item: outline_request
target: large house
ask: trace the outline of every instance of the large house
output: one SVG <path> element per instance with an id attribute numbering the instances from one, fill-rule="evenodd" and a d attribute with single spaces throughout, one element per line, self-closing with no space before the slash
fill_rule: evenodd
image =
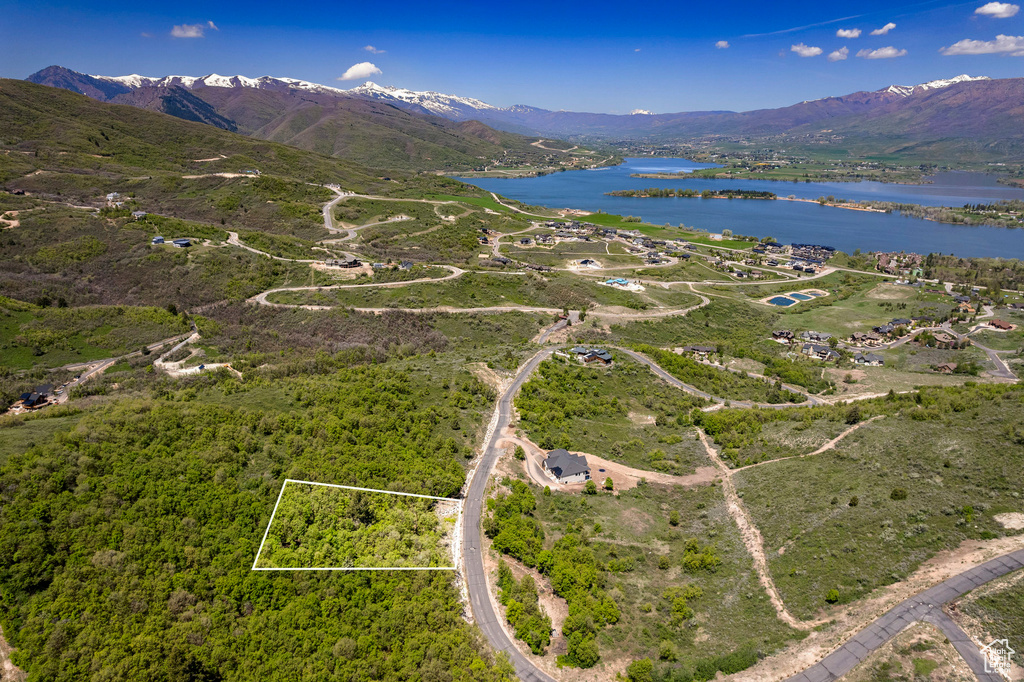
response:
<path id="1" fill-rule="evenodd" d="M 863 353 L 857 352 L 854 356 L 854 362 L 859 365 L 874 366 L 884 366 L 884 358 L 880 355 L 869 353 Z"/>
<path id="2" fill-rule="evenodd" d="M 584 456 L 573 454 L 564 449 L 557 449 L 549 452 L 543 463 L 545 471 L 549 473 L 561 484 L 565 484 L 583 482 L 590 479 L 590 469 Z"/>
<path id="3" fill-rule="evenodd" d="M 599 362 L 605 365 L 611 364 L 613 359 L 610 353 L 604 349 L 592 348 L 587 348 L 578 346 L 571 349 L 570 353 L 576 356 L 579 361 L 584 364 L 590 364 L 595 362 Z"/>
<path id="4" fill-rule="evenodd" d="M 839 353 L 828 346 L 809 343 L 804 343 L 800 351 L 807 356 L 828 362 L 837 362 L 841 357 Z"/>

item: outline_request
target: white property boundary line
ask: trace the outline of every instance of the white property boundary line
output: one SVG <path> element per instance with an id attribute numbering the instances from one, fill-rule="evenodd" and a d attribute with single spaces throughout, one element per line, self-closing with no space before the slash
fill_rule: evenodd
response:
<path id="1" fill-rule="evenodd" d="M 285 488 L 288 483 L 293 483 L 326 487 L 341 489 L 429 499 L 455 503 L 459 505 L 458 519 L 461 520 L 463 501 L 458 499 L 365 488 L 291 479 L 285 479 L 273 510 L 251 570 L 256 571 L 436 571 L 458 570 L 458 566 L 440 567 L 339 567 L 315 568 L 286 568 L 256 567 L 267 537 Z"/>

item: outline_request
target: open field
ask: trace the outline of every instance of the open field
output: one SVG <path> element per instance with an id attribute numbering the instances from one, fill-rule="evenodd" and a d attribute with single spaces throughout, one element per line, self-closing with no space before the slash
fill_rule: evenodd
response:
<path id="1" fill-rule="evenodd" d="M 977 589 L 966 595 L 958 602 L 955 619 L 969 634 L 986 643 L 996 639 L 1008 639 L 1009 646 L 1016 651 L 1012 659 L 1019 675 L 1020 668 L 1024 668 L 1024 573 L 1018 571 Z"/>
<path id="2" fill-rule="evenodd" d="M 632 659 L 651 658 L 659 668 L 703 669 L 715 658 L 744 651 L 769 653 L 799 634 L 779 621 L 754 572 L 752 562 L 729 515 L 719 487 L 685 488 L 648 484 L 617 494 L 538 496 L 537 516 L 544 525 L 546 545 L 557 541 L 566 526 L 583 529 L 600 564 L 607 567 L 605 588 L 617 603 L 622 614 L 619 622 L 598 632 L 602 658 L 614 670 Z M 694 546 L 721 561 L 711 569 L 685 568 L 682 559 L 694 553 Z M 679 599 L 679 594 L 689 587 L 690 599 Z"/>
<path id="3" fill-rule="evenodd" d="M 941 631 L 929 623 L 915 623 L 883 646 L 866 660 L 841 678 L 841 682 L 895 682 L 903 680 L 932 680 L 944 682 L 973 682 L 977 679 L 956 650 Z"/>
<path id="4" fill-rule="evenodd" d="M 182 317 L 160 308 L 119 306 L 93 306 L 74 308 L 40 307 L 0 296 L 0 366 L 17 369 L 29 369 L 36 366 L 50 367 L 110 357 L 137 350 L 142 346 L 189 331 L 189 326 Z"/>
<path id="5" fill-rule="evenodd" d="M 879 586 L 902 579 L 938 550 L 957 546 L 963 539 L 997 537 L 1009 532 L 992 518 L 995 514 L 1024 510 L 1020 492 L 1024 479 L 1019 429 L 1014 427 L 1024 415 L 1024 401 L 1019 386 L 979 386 L 965 390 L 925 389 L 919 403 L 912 396 L 878 404 L 890 414 L 840 441 L 834 450 L 806 459 L 793 459 L 740 471 L 733 478 L 746 506 L 763 534 L 770 568 L 783 599 L 797 616 L 810 619 L 824 607 L 827 590 L 838 589 L 840 604 L 853 601 Z"/>
<path id="6" fill-rule="evenodd" d="M 533 378 L 525 384 L 515 402 L 520 415 L 519 428 L 534 442 L 546 450 L 561 448 L 586 452 L 637 468 L 679 475 L 693 473 L 696 468 L 710 463 L 700 443 L 689 428 L 689 411 L 704 402 L 662 382 L 646 367 L 613 350 L 614 366 L 607 368 L 581 366 L 572 361 L 551 360 L 543 363 Z"/>
<path id="7" fill-rule="evenodd" d="M 441 306 L 460 308 L 513 305 L 576 309 L 598 305 L 610 305 L 643 310 L 651 305 L 650 299 L 640 294 L 599 285 L 592 280 L 562 273 L 528 274 L 467 273 L 459 277 L 445 282 L 412 284 L 408 286 L 391 288 L 338 289 L 310 292 L 279 292 L 268 298 L 273 303 L 330 305 L 353 307 L 431 308 Z M 688 293 L 659 292 L 660 299 L 682 307 L 697 301 L 696 297 Z"/>

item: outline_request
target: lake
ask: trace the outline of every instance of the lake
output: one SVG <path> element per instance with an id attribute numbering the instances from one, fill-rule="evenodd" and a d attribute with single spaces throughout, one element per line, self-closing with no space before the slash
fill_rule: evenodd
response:
<path id="1" fill-rule="evenodd" d="M 851 200 L 871 200 L 950 206 L 1024 198 L 1024 189 L 997 184 L 995 176 L 982 173 L 950 172 L 934 175 L 932 184 L 912 185 L 873 182 L 829 183 L 797 183 L 760 180 L 717 180 L 690 178 L 663 180 L 628 177 L 633 173 L 671 173 L 715 166 L 682 159 L 629 158 L 620 166 L 584 171 L 569 171 L 533 178 L 472 178 L 471 184 L 529 204 L 640 216 L 648 223 L 680 225 L 715 232 L 730 229 L 735 234 L 773 237 L 784 243 L 812 243 L 828 245 L 849 253 L 858 248 L 864 251 L 892 251 L 953 253 L 959 256 L 1024 258 L 1024 228 L 973 227 L 944 224 L 904 216 L 825 207 L 809 202 L 680 198 L 638 198 L 605 196 L 605 192 L 652 187 L 704 189 L 744 189 L 774 192 L 782 198 L 791 195 L 808 200 L 830 195 Z"/>

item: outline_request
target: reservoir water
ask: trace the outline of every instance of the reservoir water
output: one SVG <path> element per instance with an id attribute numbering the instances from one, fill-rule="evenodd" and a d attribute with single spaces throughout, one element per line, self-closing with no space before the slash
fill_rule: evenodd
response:
<path id="1" fill-rule="evenodd" d="M 630 178 L 633 173 L 679 172 L 715 166 L 682 159 L 629 158 L 623 165 L 587 171 L 569 171 L 533 178 L 470 178 L 469 183 L 528 204 L 640 216 L 648 223 L 680 225 L 716 232 L 729 228 L 735 234 L 773 237 L 784 243 L 812 243 L 828 245 L 851 254 L 855 249 L 954 254 L 961 256 L 1024 258 L 1024 228 L 973 227 L 945 224 L 893 214 L 875 213 L 834 208 L 806 202 L 683 198 L 641 198 L 605 196 L 605 192 L 653 187 L 703 189 L 745 189 L 770 191 L 782 197 L 810 199 L 831 195 L 850 200 L 872 200 L 940 206 L 961 206 L 967 203 L 989 203 L 1000 200 L 1024 199 L 1024 189 L 997 184 L 995 176 L 981 173 L 952 172 L 933 175 L 931 184 L 911 185 L 871 182 L 798 183 L 758 180 L 666 179 Z"/>

